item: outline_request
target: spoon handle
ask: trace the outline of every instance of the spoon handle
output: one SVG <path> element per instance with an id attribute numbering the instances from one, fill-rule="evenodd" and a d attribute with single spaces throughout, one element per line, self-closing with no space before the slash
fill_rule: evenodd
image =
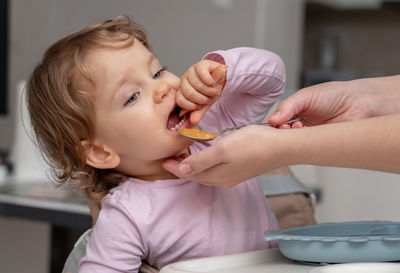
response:
<path id="1" fill-rule="evenodd" d="M 297 121 L 299 121 L 302 119 L 299 117 L 295 118 L 294 118 L 281 123 L 275 125 L 275 126 L 279 126 L 281 125 L 293 123 Z M 263 125 L 271 126 L 273 124 L 267 123 L 263 123 Z"/>
<path id="2" fill-rule="evenodd" d="M 249 125 L 261 125 L 270 126 L 273 124 L 267 123 L 259 123 L 255 124 L 251 124 L 235 126 L 226 128 L 218 133 L 218 135 L 220 135 L 226 132 L 232 130 L 236 130 L 245 127 Z M 300 120 L 302 118 L 295 118 L 275 125 L 278 126 L 285 124 L 289 124 Z"/>

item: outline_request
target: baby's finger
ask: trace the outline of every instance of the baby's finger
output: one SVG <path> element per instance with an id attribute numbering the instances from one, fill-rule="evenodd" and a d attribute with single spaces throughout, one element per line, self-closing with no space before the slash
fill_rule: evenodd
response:
<path id="1" fill-rule="evenodd" d="M 209 61 L 205 63 L 207 64 L 205 65 L 197 66 L 194 68 L 197 75 L 202 82 L 207 85 L 212 87 L 213 86 L 218 82 L 211 76 L 210 71 L 213 71 L 216 67 L 220 65 L 219 63 L 213 61 Z"/>
<path id="2" fill-rule="evenodd" d="M 188 100 L 179 92 L 178 91 L 176 98 L 176 103 L 183 109 L 189 110 L 190 111 L 194 110 L 199 109 L 199 105 Z"/>
<path id="3" fill-rule="evenodd" d="M 212 104 L 208 105 L 205 105 L 200 108 L 200 109 L 192 111 L 190 114 L 190 120 L 191 124 L 198 124 L 208 110 L 211 106 Z"/>
<path id="4" fill-rule="evenodd" d="M 187 81 L 188 81 L 191 86 L 198 92 L 206 96 L 212 97 L 218 95 L 219 91 L 219 88 L 214 86 L 209 86 L 203 83 L 203 82 L 197 75 L 194 77 L 189 77 L 183 78 Z"/>
<path id="5" fill-rule="evenodd" d="M 188 78 L 185 78 L 181 80 L 181 92 L 182 94 L 185 98 L 186 99 L 194 103 L 201 105 L 207 104 L 209 102 L 209 98 L 206 96 L 200 93 L 191 85 L 187 79 Z"/>
<path id="6" fill-rule="evenodd" d="M 179 117 L 181 117 L 185 115 L 189 112 L 191 111 L 185 109 L 181 109 L 179 115 Z"/>
<path id="7" fill-rule="evenodd" d="M 198 124 L 204 115 L 205 113 L 204 111 L 196 110 L 195 110 L 190 113 L 190 123 L 193 124 Z"/>
<path id="8" fill-rule="evenodd" d="M 211 74 L 213 78 L 217 83 L 224 83 L 225 81 L 227 69 L 227 66 L 223 65 L 219 65 Z"/>

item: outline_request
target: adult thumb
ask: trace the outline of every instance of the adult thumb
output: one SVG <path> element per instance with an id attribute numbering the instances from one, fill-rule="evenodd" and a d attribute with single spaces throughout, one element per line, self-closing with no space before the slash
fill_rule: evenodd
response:
<path id="1" fill-rule="evenodd" d="M 172 158 L 166 160 L 163 164 L 164 169 L 170 172 L 179 177 L 186 177 L 191 176 L 202 173 L 212 167 L 222 163 L 221 159 L 218 155 L 217 149 L 211 146 L 201 151 L 188 157 L 182 161 Z"/>
<path id="2" fill-rule="evenodd" d="M 181 161 L 176 158 L 170 158 L 168 159 L 162 163 L 163 168 L 169 172 L 177 176 L 178 177 L 183 178 L 185 175 L 186 171 L 182 172 L 180 168 L 179 169 L 180 162 Z"/>
<path id="3" fill-rule="evenodd" d="M 309 102 L 306 96 L 305 96 L 300 92 L 298 92 L 291 96 L 281 102 L 276 110 L 267 118 L 267 122 L 271 123 L 272 124 L 277 124 L 282 123 L 300 114 L 301 114 L 301 112 L 305 110 Z"/>
<path id="4" fill-rule="evenodd" d="M 181 171 L 185 172 L 186 175 L 195 175 L 203 172 L 213 167 L 222 163 L 223 158 L 217 148 L 215 144 L 199 152 L 188 157 L 181 162 L 179 167 Z"/>

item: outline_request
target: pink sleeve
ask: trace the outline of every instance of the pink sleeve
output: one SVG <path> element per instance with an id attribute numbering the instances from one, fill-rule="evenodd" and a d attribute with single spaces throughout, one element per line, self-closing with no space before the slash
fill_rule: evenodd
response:
<path id="1" fill-rule="evenodd" d="M 223 59 L 228 67 L 227 74 L 227 80 L 220 99 L 212 106 L 203 119 L 200 124 L 201 128 L 206 130 L 211 127 L 219 127 L 218 129 L 228 126 L 262 122 L 266 116 L 269 110 L 284 91 L 285 83 L 285 70 L 284 65 L 280 57 L 274 53 L 266 50 L 242 47 L 232 49 L 225 51 L 221 50 L 206 54 L 203 59 L 207 59 L 217 61 Z M 218 116 L 218 121 L 214 118 Z"/>
<path id="2" fill-rule="evenodd" d="M 133 272 L 138 272 L 145 251 L 143 245 L 140 234 L 129 214 L 119 203 L 107 197 L 102 204 L 102 208 L 99 216 L 88 243 L 86 254 L 82 259 L 79 266 L 79 273 L 92 272 L 100 273 Z"/>

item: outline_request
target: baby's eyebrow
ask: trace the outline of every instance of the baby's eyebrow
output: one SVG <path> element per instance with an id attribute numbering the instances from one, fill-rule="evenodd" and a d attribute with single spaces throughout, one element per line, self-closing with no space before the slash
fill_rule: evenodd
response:
<path id="1" fill-rule="evenodd" d="M 149 67 L 152 67 L 153 64 L 155 64 L 158 66 L 156 67 L 161 66 L 161 64 L 157 56 L 153 54 L 152 53 L 149 57 L 148 62 Z"/>
<path id="2" fill-rule="evenodd" d="M 127 73 L 126 73 L 122 75 L 111 88 L 112 92 L 113 96 L 112 94 L 111 102 L 113 103 L 117 96 L 120 92 L 121 88 L 126 81 L 127 75 L 128 77 Z"/>
<path id="3" fill-rule="evenodd" d="M 119 93 L 121 93 L 121 88 L 126 82 L 129 75 L 128 71 L 127 73 L 123 74 L 116 82 L 117 83 L 113 84 L 111 88 L 112 92 L 113 96 L 112 94 L 111 102 L 114 103 L 115 100 Z M 152 54 L 150 54 L 148 55 L 146 63 L 148 64 L 149 68 L 150 66 L 154 60 L 157 60 L 156 56 Z"/>
<path id="4" fill-rule="evenodd" d="M 156 59 L 158 59 L 154 56 L 156 55 L 151 54 L 150 55 L 147 62 L 148 62 L 148 66 L 149 65 Z"/>

